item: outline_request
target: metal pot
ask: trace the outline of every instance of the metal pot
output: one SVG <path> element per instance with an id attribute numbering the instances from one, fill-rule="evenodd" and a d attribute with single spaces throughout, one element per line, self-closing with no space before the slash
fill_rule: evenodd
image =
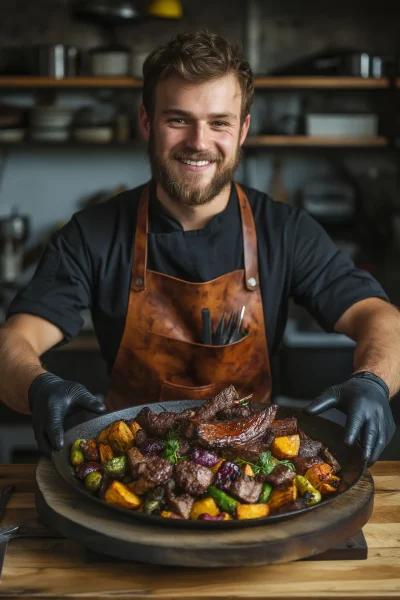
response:
<path id="1" fill-rule="evenodd" d="M 74 17 L 83 20 L 104 25 L 113 25 L 125 23 L 130 23 L 137 20 L 143 16 L 135 4 L 134 0 L 76 0 L 72 6 L 72 12 Z"/>

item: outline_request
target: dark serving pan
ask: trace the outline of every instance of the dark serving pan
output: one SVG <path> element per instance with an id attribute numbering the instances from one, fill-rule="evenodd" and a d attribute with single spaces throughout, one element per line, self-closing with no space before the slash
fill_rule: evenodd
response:
<path id="1" fill-rule="evenodd" d="M 134 418 L 143 407 L 148 406 L 156 413 L 166 410 L 172 412 L 182 412 L 189 408 L 201 405 L 203 401 L 188 400 L 186 401 L 172 401 L 155 404 L 137 406 L 114 412 L 86 421 L 69 429 L 65 434 L 64 448 L 60 451 L 52 451 L 52 460 L 58 472 L 66 482 L 87 499 L 109 509 L 134 519 L 171 528 L 183 528 L 208 530 L 221 529 L 231 529 L 264 525 L 281 521 L 315 510 L 320 506 L 334 501 L 339 494 L 335 494 L 316 505 L 294 511 L 256 519 L 218 521 L 169 519 L 159 516 L 149 515 L 109 504 L 88 492 L 83 483 L 75 477 L 73 468 L 70 462 L 70 449 L 73 442 L 78 438 L 89 438 L 97 437 L 101 430 L 117 420 Z M 360 445 L 357 443 L 349 447 L 344 444 L 344 431 L 343 427 L 322 417 L 305 415 L 302 410 L 283 407 L 279 408 L 275 419 L 281 419 L 293 416 L 297 418 L 299 427 L 313 439 L 321 441 L 337 459 L 342 467 L 342 471 L 338 475 L 348 488 L 339 495 L 346 494 L 361 478 L 366 470 Z M 266 406 L 255 405 L 255 408 L 262 408 Z"/>

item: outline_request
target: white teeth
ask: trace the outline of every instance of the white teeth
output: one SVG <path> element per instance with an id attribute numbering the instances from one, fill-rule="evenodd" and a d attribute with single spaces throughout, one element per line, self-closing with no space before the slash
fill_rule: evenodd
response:
<path id="1" fill-rule="evenodd" d="M 182 162 L 189 165 L 196 166 L 205 166 L 211 163 L 209 162 L 211 161 L 195 161 L 182 159 Z"/>

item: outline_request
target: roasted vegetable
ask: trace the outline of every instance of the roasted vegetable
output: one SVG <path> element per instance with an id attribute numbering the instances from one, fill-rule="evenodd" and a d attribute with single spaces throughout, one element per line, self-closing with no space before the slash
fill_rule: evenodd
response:
<path id="1" fill-rule="evenodd" d="M 298 495 L 298 491 L 296 486 L 294 483 L 282 489 L 275 489 L 272 491 L 268 501 L 268 505 L 271 512 L 275 511 L 286 504 L 293 502 L 297 499 Z"/>
<path id="2" fill-rule="evenodd" d="M 218 521 L 226 520 L 223 515 L 223 513 L 221 513 L 215 516 L 213 516 L 207 513 L 202 513 L 204 514 L 199 515 L 198 520 Z"/>
<path id="3" fill-rule="evenodd" d="M 255 474 L 251 465 L 250 464 L 246 464 L 246 465 L 242 467 L 242 470 L 245 475 L 254 477 L 255 475 Z"/>
<path id="4" fill-rule="evenodd" d="M 236 515 L 239 520 L 267 517 L 269 513 L 270 509 L 268 504 L 239 504 L 236 508 Z"/>
<path id="5" fill-rule="evenodd" d="M 82 438 L 77 438 L 74 442 L 71 448 L 70 460 L 71 460 L 72 465 L 76 466 L 82 464 L 85 460 L 83 452 L 81 448 L 80 449 L 80 444 L 86 442 L 86 440 Z"/>
<path id="6" fill-rule="evenodd" d="M 114 453 L 111 447 L 107 444 L 99 443 L 99 451 L 100 461 L 103 465 L 104 464 L 108 462 L 113 458 L 114 458 Z"/>
<path id="7" fill-rule="evenodd" d="M 300 475 L 295 475 L 295 483 L 300 494 L 304 497 L 305 505 L 310 506 L 319 503 L 321 500 L 321 493 L 311 485 L 311 484 L 305 477 Z"/>
<path id="8" fill-rule="evenodd" d="M 177 519 L 181 519 L 184 518 L 179 515 L 170 511 L 162 511 L 161 514 L 161 516 L 165 518 Z"/>
<path id="9" fill-rule="evenodd" d="M 190 515 L 190 519 L 198 519 L 200 515 L 207 514 L 211 516 L 211 517 L 215 517 L 219 515 L 220 511 L 215 501 L 212 497 L 208 497 L 194 503 L 191 509 Z"/>
<path id="10" fill-rule="evenodd" d="M 262 489 L 258 502 L 261 503 L 267 503 L 271 493 L 273 489 L 272 485 L 270 483 L 266 482 L 265 484 L 264 482 Z"/>
<path id="11" fill-rule="evenodd" d="M 108 443 L 108 435 L 111 425 L 101 431 L 97 438 L 97 442 L 100 443 Z"/>
<path id="12" fill-rule="evenodd" d="M 225 461 L 225 459 L 224 458 L 220 458 L 216 464 L 214 466 L 210 467 L 210 470 L 215 474 L 217 473 L 220 467 Z"/>
<path id="13" fill-rule="evenodd" d="M 109 444 L 115 452 L 125 452 L 134 445 L 134 437 L 132 432 L 125 422 L 123 420 L 119 420 L 111 425 L 108 433 L 107 440 Z"/>
<path id="14" fill-rule="evenodd" d="M 289 459 L 298 455 L 298 453 L 300 446 L 300 439 L 298 434 L 295 435 L 278 437 L 273 440 L 271 448 L 272 453 L 279 459 Z"/>
<path id="15" fill-rule="evenodd" d="M 210 451 L 198 447 L 194 447 L 192 451 L 189 459 L 193 462 L 210 468 L 216 465 L 220 460 L 218 455 Z"/>
<path id="16" fill-rule="evenodd" d="M 333 469 L 328 463 L 321 463 L 323 464 L 314 465 L 309 469 L 306 472 L 305 476 L 312 486 L 320 492 L 323 497 L 331 494 L 337 492 L 337 488 L 340 484 L 340 480 L 337 476 L 333 475 Z"/>
<path id="17" fill-rule="evenodd" d="M 235 516 L 235 510 L 237 505 L 239 505 L 239 502 L 212 484 L 207 491 L 210 496 L 214 499 L 218 507 L 223 511 Z"/>
<path id="18" fill-rule="evenodd" d="M 228 461 L 224 461 L 220 467 L 217 473 L 214 484 L 219 488 L 224 491 L 228 492 L 230 488 L 232 481 L 236 480 L 242 472 L 240 468 L 236 463 Z"/>
<path id="19" fill-rule="evenodd" d="M 96 441 L 95 439 L 91 439 L 86 442 L 80 442 L 80 448 L 84 455 L 85 461 L 96 461 L 96 462 L 100 460 L 99 452 Z"/>
<path id="20" fill-rule="evenodd" d="M 87 476 L 89 473 L 102 470 L 101 469 L 101 465 L 99 463 L 93 462 L 86 462 L 81 465 L 78 466 L 76 470 L 76 476 L 80 479 L 84 480 Z"/>
<path id="21" fill-rule="evenodd" d="M 150 455 L 154 456 L 162 454 L 164 450 L 165 444 L 163 440 L 148 438 L 141 445 L 140 443 L 139 449 L 142 454 L 146 456 Z"/>
<path id="22" fill-rule="evenodd" d="M 166 489 L 162 486 L 158 486 L 147 493 L 145 502 L 144 503 L 144 512 L 147 514 L 151 514 L 155 512 L 159 512 L 164 506 L 166 501 Z"/>
<path id="23" fill-rule="evenodd" d="M 102 480 L 103 474 L 99 471 L 91 471 L 85 478 L 85 487 L 90 491 L 94 493 L 98 491 L 100 488 Z"/>
<path id="24" fill-rule="evenodd" d="M 104 495 L 104 500 L 108 503 L 130 509 L 134 509 L 139 508 L 142 502 L 140 498 L 135 494 L 128 489 L 125 485 L 118 481 L 114 480 L 109 486 L 106 491 Z"/>
<path id="25" fill-rule="evenodd" d="M 140 425 L 134 420 L 128 424 L 129 429 L 130 429 L 133 436 L 135 442 L 136 442 L 136 438 L 137 432 L 141 429 L 142 429 Z"/>
<path id="26" fill-rule="evenodd" d="M 104 473 L 113 477 L 120 478 L 122 479 L 125 475 L 128 463 L 127 455 L 121 455 L 123 456 L 116 457 L 112 459 L 103 465 L 103 469 Z"/>

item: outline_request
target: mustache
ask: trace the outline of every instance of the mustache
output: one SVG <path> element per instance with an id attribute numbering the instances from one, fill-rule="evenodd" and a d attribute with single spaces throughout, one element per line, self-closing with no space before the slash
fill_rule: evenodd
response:
<path id="1" fill-rule="evenodd" d="M 210 153 L 206 153 L 180 152 L 175 152 L 170 155 L 172 159 L 184 160 L 199 161 L 206 161 L 220 163 L 224 159 L 219 155 L 212 154 Z"/>

